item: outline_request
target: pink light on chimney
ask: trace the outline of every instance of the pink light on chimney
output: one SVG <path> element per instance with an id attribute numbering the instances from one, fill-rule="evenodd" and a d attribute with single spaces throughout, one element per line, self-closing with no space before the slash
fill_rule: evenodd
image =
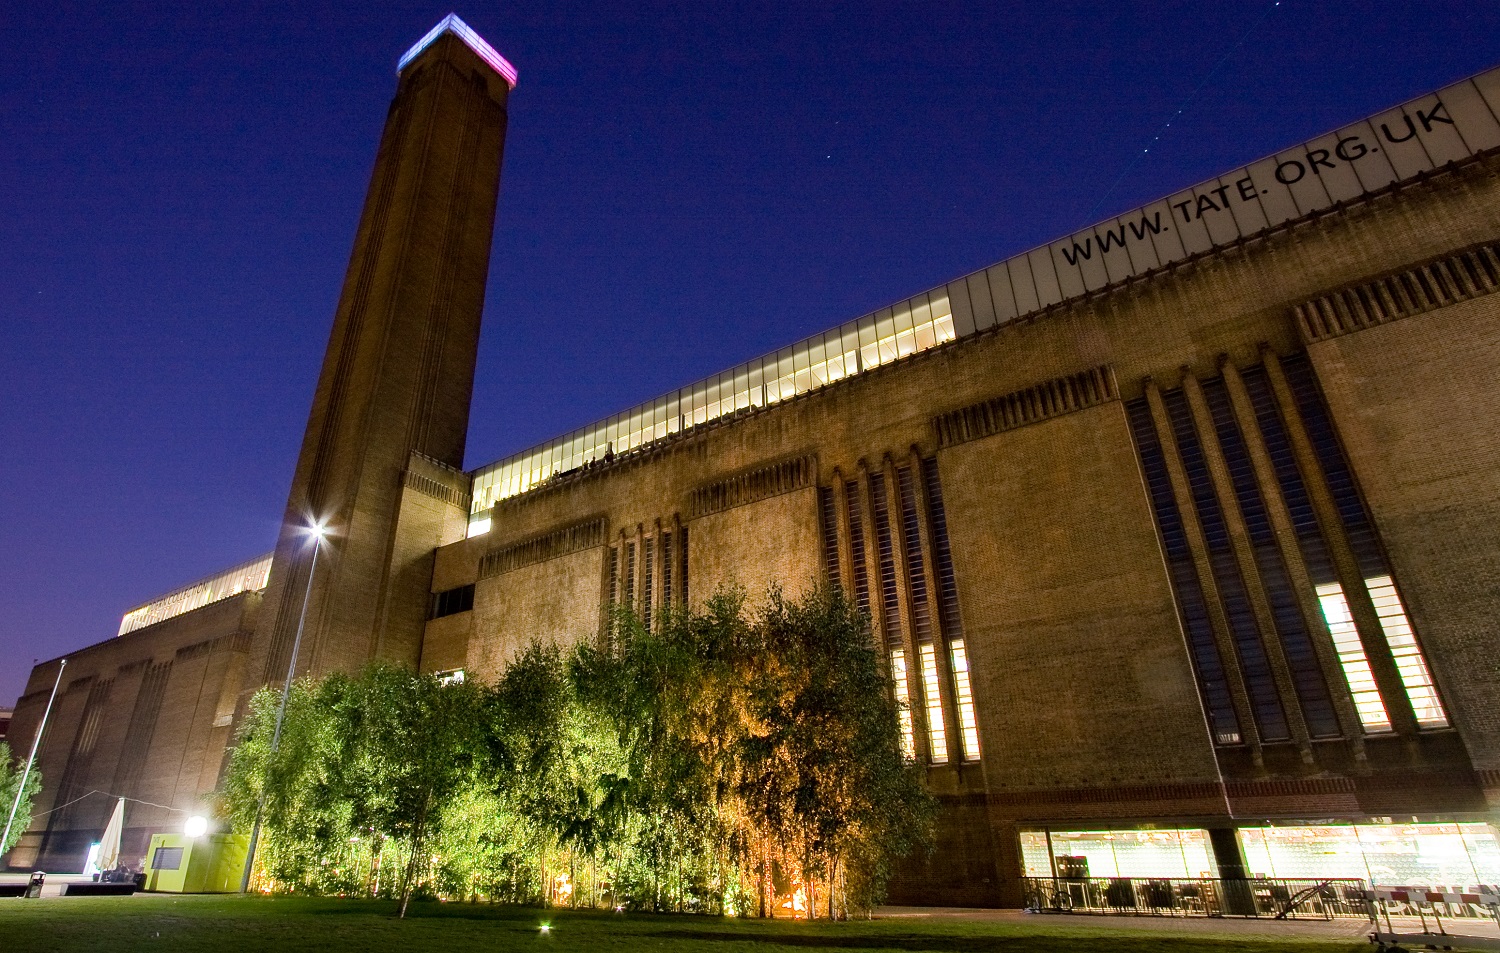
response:
<path id="1" fill-rule="evenodd" d="M 402 56 L 398 63 L 398 73 L 433 42 L 445 32 L 451 32 L 461 40 L 477 55 L 505 79 L 512 90 L 517 84 L 518 75 L 516 69 L 487 42 L 454 13 L 450 13 Z"/>

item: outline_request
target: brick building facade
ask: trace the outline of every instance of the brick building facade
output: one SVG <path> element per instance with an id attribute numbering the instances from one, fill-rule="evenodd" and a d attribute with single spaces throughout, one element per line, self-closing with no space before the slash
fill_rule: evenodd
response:
<path id="1" fill-rule="evenodd" d="M 1017 905 L 1023 875 L 1052 876 L 1060 861 L 1122 876 L 1281 875 L 1342 876 L 1293 842 L 1344 845 L 1354 836 L 1369 879 L 1500 880 L 1494 824 L 1500 804 L 1500 425 L 1500 70 L 1478 76 L 475 471 L 460 469 L 509 90 L 492 50 L 452 27 L 404 63 L 268 582 L 155 622 L 72 655 L 42 749 L 42 812 L 94 788 L 196 811 L 215 786 L 237 710 L 251 691 L 284 678 L 304 597 L 309 621 L 295 672 L 351 671 L 376 657 L 490 680 L 532 639 L 597 639 L 612 605 L 698 604 L 721 585 L 799 590 L 830 580 L 866 608 L 911 721 L 906 741 L 943 805 L 938 851 L 897 878 L 895 899 L 944 904 Z M 36 821 L 9 864 L 75 867 L 110 806 L 86 800 Z M 13 747 L 33 737 L 57 661 L 37 666 L 11 726 Z M 334 533 L 309 584 L 310 548 L 297 531 L 315 521 Z M 138 813 L 126 853 L 172 820 Z M 1444 868 L 1443 849 L 1467 857 L 1469 873 Z"/>

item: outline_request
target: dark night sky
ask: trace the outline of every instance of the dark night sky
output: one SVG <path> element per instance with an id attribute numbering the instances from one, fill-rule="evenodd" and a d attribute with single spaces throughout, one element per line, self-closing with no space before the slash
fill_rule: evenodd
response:
<path id="1" fill-rule="evenodd" d="M 730 365 L 1499 62 L 1500 6 L 1470 3 L 1157 2 L 672 4 L 536 0 L 456 9 L 518 67 L 467 460 L 472 468 Z M 272 547 L 400 54 L 451 8 L 426 2 L 178 3 L 20 3 L 0 17 L 0 43 L 9 61 L 0 107 L 0 705 L 19 695 L 31 663 L 113 636 L 125 608 Z M 1140 151 L 1180 107 L 1184 110 L 1147 156 Z"/>

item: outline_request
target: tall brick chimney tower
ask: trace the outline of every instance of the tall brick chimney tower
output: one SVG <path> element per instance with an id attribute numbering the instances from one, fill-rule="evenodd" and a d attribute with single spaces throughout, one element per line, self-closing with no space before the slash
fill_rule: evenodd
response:
<path id="1" fill-rule="evenodd" d="M 468 489 L 462 466 L 507 121 L 507 102 L 516 70 L 458 17 L 451 14 L 400 59 L 398 85 L 384 128 L 288 500 L 244 685 L 245 690 L 284 680 L 306 598 L 306 625 L 297 658 L 296 674 L 357 670 L 374 658 L 415 665 L 427 606 L 432 549 L 462 536 Z M 327 526 L 312 579 L 313 545 L 308 526 Z"/>

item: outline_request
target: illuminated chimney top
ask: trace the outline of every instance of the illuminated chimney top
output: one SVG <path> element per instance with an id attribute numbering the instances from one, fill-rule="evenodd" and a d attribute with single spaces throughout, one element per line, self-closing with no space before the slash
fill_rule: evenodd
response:
<path id="1" fill-rule="evenodd" d="M 398 63 L 398 73 L 432 43 L 446 32 L 451 32 L 462 41 L 477 55 L 505 79 L 511 89 L 517 85 L 517 71 L 512 65 L 460 18 L 454 13 L 450 13 L 402 56 Z"/>

